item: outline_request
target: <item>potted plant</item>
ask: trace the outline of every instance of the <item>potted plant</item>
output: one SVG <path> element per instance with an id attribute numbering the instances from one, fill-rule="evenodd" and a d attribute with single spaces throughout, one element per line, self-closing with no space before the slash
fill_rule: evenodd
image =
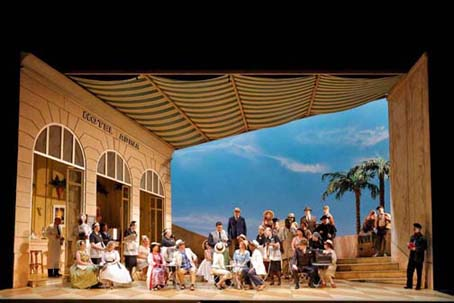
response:
<path id="1" fill-rule="evenodd" d="M 61 199 L 61 196 L 64 191 L 66 187 L 66 179 L 65 179 L 60 180 L 57 174 L 55 177 L 55 178 L 50 181 L 49 184 L 55 187 L 56 189 L 58 199 Z"/>

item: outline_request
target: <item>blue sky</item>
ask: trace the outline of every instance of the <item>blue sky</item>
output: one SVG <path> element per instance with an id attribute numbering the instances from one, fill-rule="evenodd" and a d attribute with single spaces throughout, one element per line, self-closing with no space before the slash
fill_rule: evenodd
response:
<path id="1" fill-rule="evenodd" d="M 322 201 L 321 196 L 328 182 L 321 182 L 321 175 L 326 172 L 345 171 L 362 160 L 380 156 L 389 160 L 389 145 L 387 101 L 382 99 L 348 111 L 311 117 L 277 127 L 252 132 L 176 151 L 172 161 L 172 209 L 173 223 L 204 235 L 213 230 L 216 221 L 221 221 L 226 224 L 234 207 L 240 207 L 247 223 L 249 237 L 255 235 L 265 209 L 272 209 L 277 217 L 281 219 L 285 218 L 289 212 L 294 212 L 299 220 L 306 205 L 311 206 L 315 216 L 320 217 L 323 205 L 328 204 L 335 219 L 339 235 L 355 234 L 355 211 L 354 194 L 348 193 L 340 200 L 335 200 L 333 195 Z M 364 218 L 368 211 L 378 205 L 378 200 L 372 200 L 369 193 L 364 192 L 362 196 L 361 217 Z M 389 210 L 389 182 L 386 180 L 386 209 Z"/>

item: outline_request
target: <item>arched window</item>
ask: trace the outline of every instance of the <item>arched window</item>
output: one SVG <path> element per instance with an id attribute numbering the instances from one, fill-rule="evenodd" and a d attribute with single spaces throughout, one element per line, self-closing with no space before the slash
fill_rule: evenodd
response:
<path id="1" fill-rule="evenodd" d="M 105 151 L 101 156 L 98 162 L 97 170 L 97 174 L 109 179 L 125 184 L 130 186 L 131 185 L 129 169 L 126 163 L 119 153 L 115 151 Z"/>
<path id="2" fill-rule="evenodd" d="M 164 197 L 164 191 L 163 186 L 161 180 L 159 176 L 155 171 L 151 170 L 146 170 L 142 176 L 140 184 L 140 189 L 147 192 L 157 196 Z"/>
<path id="3" fill-rule="evenodd" d="M 34 153 L 74 166 L 80 169 L 85 169 L 84 157 L 80 143 L 71 130 L 64 126 L 56 124 L 50 124 L 43 129 L 37 138 L 35 144 Z"/>

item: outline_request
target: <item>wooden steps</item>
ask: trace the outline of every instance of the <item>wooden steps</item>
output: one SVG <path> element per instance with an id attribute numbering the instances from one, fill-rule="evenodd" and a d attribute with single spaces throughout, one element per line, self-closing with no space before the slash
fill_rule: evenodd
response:
<path id="1" fill-rule="evenodd" d="M 338 259 L 337 263 L 336 279 L 341 279 L 351 281 L 360 282 L 381 283 L 390 284 L 405 285 L 406 281 L 406 270 L 400 268 L 398 263 L 392 261 L 390 257 L 358 257 L 360 258 Z"/>

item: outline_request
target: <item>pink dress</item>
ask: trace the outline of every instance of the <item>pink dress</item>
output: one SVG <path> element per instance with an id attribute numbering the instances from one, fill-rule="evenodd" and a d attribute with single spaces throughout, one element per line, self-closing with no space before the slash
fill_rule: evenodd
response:
<path id="1" fill-rule="evenodd" d="M 151 253 L 148 258 L 152 260 L 153 261 L 148 263 L 150 263 L 151 271 L 151 275 L 149 279 L 149 289 L 153 289 L 155 287 L 159 285 L 163 287 L 166 283 L 166 272 L 165 268 L 163 264 L 163 258 L 161 254 L 160 253 L 156 254 Z"/>

